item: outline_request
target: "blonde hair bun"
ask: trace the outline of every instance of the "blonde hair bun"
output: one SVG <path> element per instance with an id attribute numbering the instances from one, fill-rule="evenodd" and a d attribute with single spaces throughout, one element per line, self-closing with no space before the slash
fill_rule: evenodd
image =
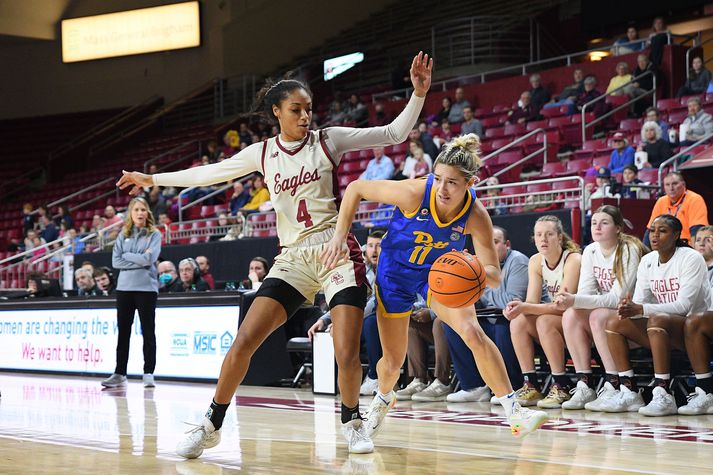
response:
<path id="1" fill-rule="evenodd" d="M 480 140 L 478 136 L 474 133 L 470 133 L 465 135 L 457 137 L 453 139 L 450 145 L 452 147 L 457 147 L 462 149 L 470 153 L 475 154 L 479 153 L 480 144 Z"/>

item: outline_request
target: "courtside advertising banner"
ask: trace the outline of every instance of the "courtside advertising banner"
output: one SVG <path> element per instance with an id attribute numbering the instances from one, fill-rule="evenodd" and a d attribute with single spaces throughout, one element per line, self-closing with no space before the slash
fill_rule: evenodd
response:
<path id="1" fill-rule="evenodd" d="M 118 333 L 115 308 L 101 309 L 72 309 L 12 310 L 0 312 L 0 369 L 28 370 L 88 373 L 113 373 L 116 361 L 116 346 Z M 236 336 L 239 314 L 239 306 L 210 306 L 206 307 L 168 307 L 156 309 L 156 376 L 209 379 L 217 379 L 223 359 Z M 143 374 L 143 341 L 139 319 L 137 312 L 132 329 L 128 374 L 139 375 Z"/>

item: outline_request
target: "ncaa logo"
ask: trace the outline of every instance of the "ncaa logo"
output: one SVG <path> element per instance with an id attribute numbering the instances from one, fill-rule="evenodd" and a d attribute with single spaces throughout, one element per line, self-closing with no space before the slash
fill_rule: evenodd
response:
<path id="1" fill-rule="evenodd" d="M 187 333 L 171 333 L 171 356 L 188 356 L 189 352 L 188 335 Z"/>

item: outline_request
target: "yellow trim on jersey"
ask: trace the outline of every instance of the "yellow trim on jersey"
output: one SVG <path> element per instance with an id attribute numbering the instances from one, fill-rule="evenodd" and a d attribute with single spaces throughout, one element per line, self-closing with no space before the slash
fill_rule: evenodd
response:
<path id="1" fill-rule="evenodd" d="M 427 292 L 426 305 L 429 309 L 431 307 L 431 303 L 432 293 L 430 287 Z"/>
<path id="2" fill-rule="evenodd" d="M 446 223 L 441 223 L 436 210 L 435 202 L 436 192 L 435 187 L 435 183 L 432 183 L 431 187 L 431 191 L 429 203 L 430 211 L 433 217 L 434 221 L 438 227 L 443 228 L 451 225 L 457 220 L 462 217 L 469 208 L 471 204 L 472 199 L 472 195 L 469 189 L 466 189 L 467 200 L 465 204 L 459 213 L 450 221 Z"/>
<path id="3" fill-rule="evenodd" d="M 411 311 L 402 312 L 398 313 L 391 313 L 387 312 L 384 306 L 383 306 L 379 291 L 378 292 L 378 287 L 375 283 L 374 285 L 376 296 L 377 306 L 380 311 L 379 314 L 387 318 L 402 318 L 410 316 Z"/>
<path id="4" fill-rule="evenodd" d="M 403 209 L 399 208 L 401 212 L 405 218 L 411 218 L 413 217 L 420 211 L 421 207 L 419 206 L 412 212 L 405 212 Z"/>

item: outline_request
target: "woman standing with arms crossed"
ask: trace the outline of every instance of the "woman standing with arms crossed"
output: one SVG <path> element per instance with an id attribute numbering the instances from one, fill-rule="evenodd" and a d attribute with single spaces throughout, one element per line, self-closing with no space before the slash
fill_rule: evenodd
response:
<path id="1" fill-rule="evenodd" d="M 349 236 L 350 258 L 332 270 L 320 264 L 319 257 L 323 245 L 332 238 L 337 220 L 337 169 L 341 155 L 348 151 L 402 143 L 418 118 L 431 82 L 432 60 L 421 52 L 413 59 L 410 72 L 414 93 L 400 115 L 389 125 L 364 129 L 332 127 L 319 131 L 309 131 L 312 115 L 312 97 L 308 87 L 299 81 L 288 79 L 268 84 L 259 92 L 256 106 L 261 106 L 265 114 L 279 123 L 280 134 L 263 142 L 250 145 L 234 156 L 219 163 L 181 171 L 150 176 L 135 172 L 125 173 L 118 184 L 122 189 L 133 185 L 132 194 L 142 186 L 203 186 L 234 179 L 259 170 L 265 178 L 277 216 L 278 238 L 283 249 L 260 288 L 224 361 L 213 401 L 203 421 L 177 447 L 178 454 L 187 458 L 196 458 L 207 448 L 217 446 L 225 413 L 236 390 L 246 374 L 252 355 L 269 334 L 285 323 L 306 300 L 311 300 L 323 286 L 331 309 L 335 354 L 339 369 L 338 382 L 342 398 L 341 418 L 350 453 L 365 453 L 373 451 L 373 443 L 363 430 L 359 406 L 359 390 L 362 376 L 359 355 L 360 336 L 367 291 L 364 262 L 356 238 Z"/>
<path id="2" fill-rule="evenodd" d="M 592 217 L 591 231 L 594 242 L 587 246 L 583 252 L 579 284 L 576 294 L 562 292 L 555 298 L 559 309 L 564 310 L 563 321 L 564 334 L 578 377 L 577 385 L 570 400 L 563 403 L 562 409 L 584 409 L 600 412 L 606 401 L 616 396 L 619 390 L 619 379 L 614 360 L 609 349 L 605 330 L 607 319 L 617 315 L 617 308 L 620 300 L 633 292 L 635 286 L 637 270 L 641 257 L 650 252 L 639 239 L 622 231 L 626 225 L 620 210 L 614 206 L 606 205 L 597 209 Z M 597 395 L 594 390 L 591 366 L 591 350 L 593 340 L 605 370 L 605 384 Z"/>
<path id="3" fill-rule="evenodd" d="M 138 197 L 131 200 L 128 207 L 124 225 L 114 244 L 112 255 L 112 266 L 120 271 L 116 291 L 116 297 L 118 328 L 118 338 L 116 354 L 116 368 L 113 375 L 100 383 L 106 387 L 118 387 L 126 384 L 126 378 L 129 353 L 131 330 L 136 309 L 138 311 L 141 324 L 143 343 L 144 365 L 143 383 L 145 387 L 154 387 L 154 372 L 156 360 L 155 313 L 158 291 L 158 281 L 157 262 L 161 249 L 161 234 L 155 227 L 154 217 L 145 198 Z"/>
<path id="4" fill-rule="evenodd" d="M 561 407 L 570 397 L 569 393 L 571 382 L 565 371 L 565 343 L 562 322 L 562 310 L 558 309 L 554 302 L 556 295 L 562 291 L 577 291 L 581 260 L 579 248 L 565 232 L 560 219 L 550 214 L 539 218 L 534 225 L 534 241 L 538 252 L 531 257 L 528 266 L 528 286 L 526 302 L 510 301 L 502 313 L 511 321 L 511 338 L 524 378 L 523 386 L 518 391 L 518 401 L 525 406 L 536 405 L 541 408 L 553 409 Z M 534 358 L 535 354 L 535 341 L 539 342 L 547 357 L 554 381 L 547 396 L 543 398 L 535 370 Z M 541 303 L 543 283 L 550 298 L 550 303 Z"/>
<path id="5" fill-rule="evenodd" d="M 428 275 L 432 264 L 442 255 L 451 249 L 463 251 L 466 235 L 470 234 L 486 274 L 486 284 L 492 287 L 500 286 L 500 269 L 492 233 L 492 223 L 486 210 L 476 198 L 473 187 L 480 162 L 478 137 L 472 133 L 453 140 L 437 158 L 434 170 L 426 179 L 412 179 L 396 182 L 359 180 L 350 184 L 345 194 L 334 235 L 321 254 L 322 263 L 331 268 L 336 267 L 346 257 L 348 233 L 361 199 L 396 205 L 386 235 L 382 241 L 376 280 L 377 318 L 383 354 L 377 365 L 378 391 L 365 416 L 367 435 L 374 435 L 381 429 L 384 418 L 396 400 L 393 390 L 406 356 L 411 308 L 417 294 L 422 296 L 440 319 L 457 333 L 471 350 L 483 378 L 504 406 L 513 434 L 523 436 L 541 426 L 547 419 L 546 413 L 521 408 L 510 385 L 503 359 L 497 348 L 478 324 L 474 305 L 461 308 L 449 308 L 430 298 Z"/>

